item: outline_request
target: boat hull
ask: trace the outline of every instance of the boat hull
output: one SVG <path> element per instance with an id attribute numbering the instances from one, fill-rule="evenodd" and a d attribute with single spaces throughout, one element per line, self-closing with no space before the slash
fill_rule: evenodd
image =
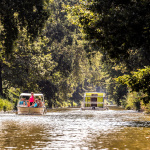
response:
<path id="1" fill-rule="evenodd" d="M 108 110 L 108 108 L 106 107 L 103 108 L 99 107 L 82 107 L 81 110 Z"/>
<path id="2" fill-rule="evenodd" d="M 17 107 L 18 109 L 18 114 L 23 115 L 43 115 L 46 111 L 45 107 L 36 108 L 32 107 L 19 107 L 21 106 Z"/>

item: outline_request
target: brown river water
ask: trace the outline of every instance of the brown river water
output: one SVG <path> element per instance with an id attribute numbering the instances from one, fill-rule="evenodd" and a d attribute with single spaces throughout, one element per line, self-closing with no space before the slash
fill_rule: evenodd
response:
<path id="1" fill-rule="evenodd" d="M 150 116 L 131 110 L 110 110 L 104 111 L 88 110 L 84 111 L 77 109 L 71 109 L 67 110 L 60 110 L 47 112 L 47 114 L 42 116 L 32 115 L 1 114 L 0 115 L 0 150 L 6 149 L 7 150 L 19 150 L 23 149 L 50 150 L 150 150 Z"/>

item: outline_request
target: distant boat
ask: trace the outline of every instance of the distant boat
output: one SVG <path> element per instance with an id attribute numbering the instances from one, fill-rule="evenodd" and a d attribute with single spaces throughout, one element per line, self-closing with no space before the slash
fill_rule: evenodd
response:
<path id="1" fill-rule="evenodd" d="M 107 108 L 104 103 L 105 93 L 95 92 L 86 92 L 85 94 L 84 92 L 84 97 L 83 102 L 81 108 L 81 110 L 106 110 Z"/>
<path id="2" fill-rule="evenodd" d="M 30 106 L 29 101 L 29 99 L 31 95 L 31 93 L 21 93 L 19 99 L 17 106 L 18 112 L 18 114 L 26 115 L 30 114 L 34 114 L 43 115 L 45 112 L 46 114 L 46 109 L 44 101 L 44 95 L 39 93 L 34 94 L 35 99 L 37 99 L 38 103 L 40 103 L 39 107 Z"/>

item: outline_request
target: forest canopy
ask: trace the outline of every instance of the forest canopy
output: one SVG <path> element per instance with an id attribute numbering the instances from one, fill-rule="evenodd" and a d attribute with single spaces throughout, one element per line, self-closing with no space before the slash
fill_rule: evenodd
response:
<path id="1" fill-rule="evenodd" d="M 85 39 L 89 41 L 95 48 L 103 54 L 107 56 L 107 61 L 112 58 L 118 65 L 120 61 L 124 67 L 122 70 L 123 73 L 130 74 L 128 75 L 120 76 L 117 81 L 125 85 L 128 85 L 132 90 L 137 92 L 141 91 L 149 95 L 148 83 L 150 79 L 148 75 L 149 74 L 150 56 L 150 47 L 149 43 L 150 39 L 150 0 L 126 0 L 128 1 L 120 0 L 89 0 L 87 1 L 81 0 L 79 4 L 75 6 L 71 7 L 70 5 L 66 6 L 69 12 L 68 17 L 72 22 L 72 23 L 76 24 L 80 27 Z"/>
<path id="2" fill-rule="evenodd" d="M 28 35 L 32 40 L 39 35 L 40 32 L 43 27 L 46 20 L 48 19 L 49 15 L 49 10 L 47 9 L 48 1 L 44 0 L 1 0 L 0 3 L 0 33 L 1 31 L 0 40 L 0 48 L 3 49 L 8 55 L 12 50 L 14 42 L 18 39 L 19 31 L 23 29 L 23 27 L 27 27 L 27 31 Z"/>
<path id="3" fill-rule="evenodd" d="M 129 91 L 144 92 L 145 96 L 149 95 L 148 91 L 149 89 L 144 86 L 149 84 L 149 77 L 145 75 L 149 74 L 150 56 L 149 44 L 150 38 L 150 13 L 149 0 L 86 0 L 60 0 L 50 1 L 44 0 L 32 1 L 26 0 L 22 1 L 18 0 L 2 0 L 0 3 L 0 51 L 0 94 L 10 100 L 11 98 L 16 103 L 16 96 L 21 92 L 42 92 L 45 96 L 49 107 L 69 106 L 75 104 L 80 105 L 84 91 L 96 91 L 105 92 L 107 100 L 111 103 L 115 103 L 118 105 L 126 105 L 127 101 L 127 97 L 131 97 Z M 138 86 L 138 91 L 135 87 Z"/>
<path id="4" fill-rule="evenodd" d="M 149 0 L 125 0 L 127 1 L 121 0 L 87 0 L 89 1 L 80 0 L 80 4 L 72 7 L 68 6 L 68 11 L 70 8 L 70 19 L 73 17 L 72 22 L 79 25 L 81 27 L 86 39 L 91 41 L 92 44 L 98 46 L 100 51 L 107 54 L 112 58 L 116 58 L 120 60 L 123 60 L 128 58 L 132 50 L 138 49 L 142 49 L 145 57 L 150 61 L 150 53 L 149 49 L 150 49 L 149 43 L 150 39 L 150 4 Z"/>

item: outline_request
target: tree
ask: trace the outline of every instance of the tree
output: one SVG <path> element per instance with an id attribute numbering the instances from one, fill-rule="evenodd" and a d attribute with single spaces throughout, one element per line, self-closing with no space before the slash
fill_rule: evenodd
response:
<path id="1" fill-rule="evenodd" d="M 18 37 L 21 32 L 19 31 L 23 31 L 25 27 L 26 28 L 27 36 L 33 41 L 39 34 L 44 26 L 45 22 L 49 16 L 49 12 L 47 8 L 47 2 L 49 1 L 43 0 L 31 0 L 33 1 L 27 0 L 22 1 L 20 0 L 1 0 L 0 3 L 0 94 L 3 95 L 2 80 L 3 82 L 2 74 L 3 68 L 5 64 L 5 59 L 7 59 L 12 53 L 15 46 L 15 42 L 18 38 Z"/>
<path id="2" fill-rule="evenodd" d="M 86 0 L 81 0 L 79 5 L 73 7 L 67 6 L 69 12 L 68 18 L 75 24 L 81 27 L 81 30 L 84 34 L 84 38 L 90 41 L 90 42 L 96 49 L 116 62 L 118 61 L 122 62 L 126 69 L 121 70 L 122 73 L 131 74 L 128 76 L 123 76 L 118 79 L 121 83 L 126 84 L 131 87 L 134 92 L 137 86 L 138 89 L 143 91 L 149 95 L 148 89 L 145 85 L 149 82 L 149 78 L 143 75 L 139 78 L 138 74 L 142 72 L 143 74 L 147 74 L 147 69 L 143 72 L 143 69 L 142 69 L 137 72 L 129 72 L 131 71 L 135 71 L 139 68 L 144 68 L 144 66 L 150 66 L 150 44 L 149 46 L 150 36 L 149 32 L 150 30 L 150 11 L 149 7 L 150 3 L 149 0 L 125 0 L 127 1 L 121 0 L 92 0 L 84 1 Z"/>
<path id="3" fill-rule="evenodd" d="M 50 50 L 49 53 L 51 53 L 52 59 L 56 64 L 51 74 L 52 79 L 44 80 L 40 82 L 41 89 L 45 89 L 44 87 L 44 83 L 46 83 L 47 89 L 47 95 L 51 95 L 51 97 L 49 96 L 48 98 L 49 106 L 54 105 L 58 102 L 63 103 L 64 101 L 69 102 L 69 100 L 79 83 L 80 84 L 84 81 L 85 73 L 87 68 L 89 67 L 88 62 L 85 51 L 83 43 L 80 41 L 81 37 L 81 35 L 79 35 L 78 27 L 74 25 L 71 24 L 67 19 L 65 9 L 63 8 L 63 4 L 73 4 L 78 2 L 74 1 L 69 2 L 65 0 L 61 1 L 57 1 L 57 0 L 50 4 L 51 14 L 51 19 L 50 17 L 47 23 L 46 35 L 49 40 L 47 44 L 48 49 Z"/>
<path id="4" fill-rule="evenodd" d="M 150 35 L 149 33 L 150 29 L 150 22 L 149 18 L 150 18 L 149 0 L 136 0 L 138 1 L 130 0 L 125 0 L 127 1 L 121 0 L 90 0 L 86 1 L 82 0 L 80 4 L 72 9 L 71 13 L 70 18 L 77 19 L 73 21 L 81 27 L 86 39 L 91 41 L 91 43 L 99 47 L 98 51 L 99 50 L 104 53 L 106 53 L 112 58 L 116 58 L 120 60 L 125 60 L 129 55 L 132 49 L 140 49 L 144 50 L 144 55 L 150 64 L 150 50 L 149 52 L 150 46 L 149 47 Z"/>
<path id="5" fill-rule="evenodd" d="M 37 40 L 31 43 L 27 37 L 26 32 L 24 31 L 23 30 L 19 36 L 18 40 L 15 41 L 15 47 L 13 51 L 9 56 L 9 58 L 5 57 L 3 61 L 2 71 L 3 85 L 4 92 L 11 87 L 20 88 L 21 91 L 39 91 L 38 88 L 38 81 L 42 80 L 43 79 L 47 79 L 50 75 L 55 65 L 55 62 L 53 62 L 50 54 L 44 54 L 49 50 L 46 48 L 47 38 L 45 37 L 40 38 L 42 37 L 37 38 Z"/>
<path id="6" fill-rule="evenodd" d="M 25 1 L 19 0 L 1 0 L 0 3 L 0 26 L 1 34 L 0 41 L 2 46 L 3 44 L 3 49 L 4 49 L 6 54 L 8 55 L 12 50 L 14 41 L 17 40 L 19 34 L 19 30 L 22 30 L 23 27 L 27 27 L 27 31 L 28 35 L 32 40 L 36 38 L 39 34 L 44 25 L 45 22 L 49 16 L 49 13 L 47 7 L 47 1 L 45 0 L 23 0 Z"/>
<path id="7" fill-rule="evenodd" d="M 133 72 L 129 75 L 125 75 L 121 76 L 116 79 L 117 81 L 123 84 L 125 84 L 133 90 L 131 91 L 140 92 L 141 92 L 145 94 L 146 95 L 142 98 L 144 102 L 144 103 L 148 103 L 150 99 L 150 85 L 149 87 L 150 83 L 150 67 L 147 67 L 143 69 L 139 69 L 137 72 Z"/>

